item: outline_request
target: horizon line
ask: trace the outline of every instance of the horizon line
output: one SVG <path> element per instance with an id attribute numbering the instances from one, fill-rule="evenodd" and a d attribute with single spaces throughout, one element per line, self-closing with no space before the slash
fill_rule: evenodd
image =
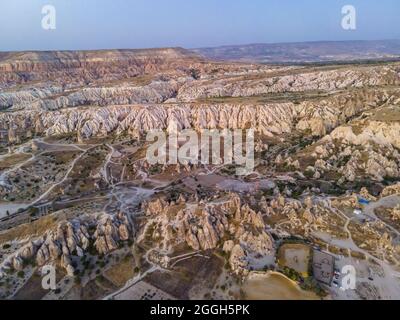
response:
<path id="1" fill-rule="evenodd" d="M 104 51 L 143 50 L 171 49 L 181 49 L 190 51 L 193 50 L 234 47 L 243 46 L 266 45 L 283 45 L 294 44 L 317 43 L 328 43 L 351 42 L 372 42 L 399 41 L 400 43 L 400 38 L 382 39 L 364 40 L 360 39 L 344 40 L 319 40 L 279 42 L 254 42 L 246 43 L 230 44 L 226 44 L 211 46 L 192 47 L 176 46 L 145 47 L 140 47 L 110 48 L 88 49 L 47 49 L 39 50 L 35 49 L 15 50 L 0 50 L 0 53 L 6 53 L 29 52 L 81 52 L 100 51 Z"/>

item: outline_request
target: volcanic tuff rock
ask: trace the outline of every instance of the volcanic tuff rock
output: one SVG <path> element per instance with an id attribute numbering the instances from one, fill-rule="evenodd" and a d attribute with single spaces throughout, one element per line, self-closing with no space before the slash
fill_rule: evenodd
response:
<path id="1" fill-rule="evenodd" d="M 105 254 L 118 248 L 119 241 L 124 241 L 128 240 L 131 236 L 132 229 L 129 221 L 127 216 L 123 213 L 119 213 L 114 216 L 105 215 L 101 217 L 97 224 L 96 230 L 93 236 L 95 240 L 94 245 L 100 254 Z"/>
<path id="2" fill-rule="evenodd" d="M 0 58 L 0 88 L 0 109 L 6 109 L 10 112 L 0 113 L 0 130 L 9 130 L 15 141 L 20 140 L 18 135 L 25 132 L 51 135 L 75 132 L 84 138 L 115 132 L 120 133 L 127 130 L 133 132 L 167 128 L 175 120 L 180 128 L 246 128 L 250 126 L 265 136 L 279 135 L 295 131 L 308 132 L 316 136 L 323 136 L 356 115 L 399 98 L 400 94 L 396 88 L 400 83 L 400 67 L 397 63 L 381 66 L 360 66 L 328 68 L 312 71 L 302 67 L 276 67 L 256 65 L 217 63 L 203 60 L 187 50 L 171 49 L 76 52 L 31 52 L 2 54 Z M 287 101 L 274 103 L 256 99 L 243 102 L 234 98 L 249 98 L 282 95 L 278 100 L 285 100 L 285 95 L 300 92 L 306 96 L 297 103 Z M 214 98 L 222 98 L 215 102 L 202 101 Z M 324 98 L 307 99 L 316 94 Z"/>
<path id="3" fill-rule="evenodd" d="M 391 186 L 385 187 L 381 194 L 381 197 L 386 197 L 392 195 L 400 195 L 400 183 L 398 183 Z"/>
<path id="4" fill-rule="evenodd" d="M 62 222 L 53 230 L 49 230 L 43 235 L 30 241 L 20 249 L 6 258 L 0 267 L 0 279 L 4 274 L 5 270 L 12 268 L 18 270 L 22 270 L 29 261 L 35 261 L 39 267 L 49 263 L 53 263 L 60 259 L 61 265 L 66 270 L 68 274 L 73 275 L 74 269 L 72 262 L 74 256 L 82 257 L 90 248 L 93 244 L 98 254 L 106 254 L 118 248 L 119 241 L 125 241 L 132 237 L 132 228 L 126 214 L 120 213 L 113 216 L 105 214 L 101 214 L 96 218 L 83 216 L 77 219 Z M 94 228 L 94 233 L 90 232 Z"/>
<path id="5" fill-rule="evenodd" d="M 272 239 L 266 231 L 262 217 L 247 206 L 242 204 L 238 195 L 232 194 L 225 198 L 217 200 L 206 205 L 198 205 L 186 202 L 182 204 L 168 203 L 162 197 L 144 204 L 144 208 L 147 218 L 143 232 L 137 241 L 146 240 L 148 235 L 162 250 L 168 250 L 181 243 L 185 243 L 195 250 L 206 250 L 220 247 L 227 251 L 232 250 L 231 256 L 232 270 L 238 273 L 244 272 L 246 257 L 251 254 L 267 255 L 271 253 L 273 249 Z M 231 245 L 226 244 L 227 239 L 231 239 Z M 239 259 L 244 263 L 238 263 Z"/>
<path id="6" fill-rule="evenodd" d="M 318 102 L 306 101 L 298 105 L 293 103 L 274 103 L 259 105 L 231 104 L 175 104 L 142 106 L 138 105 L 129 105 L 98 107 L 81 107 L 63 109 L 56 111 L 21 111 L 0 114 L 2 129 L 6 129 L 23 132 L 30 130 L 38 134 L 52 135 L 70 133 L 78 133 L 83 137 L 89 137 L 107 134 L 113 132 L 120 133 L 126 131 L 145 132 L 151 129 L 166 129 L 173 120 L 179 129 L 192 128 L 199 130 L 209 128 L 245 128 L 251 125 L 257 132 L 268 136 L 279 135 L 292 132 L 293 130 L 310 131 L 313 135 L 320 136 L 325 134 L 354 115 L 375 106 L 387 102 L 391 95 L 384 92 L 377 91 L 361 96 L 361 93 L 347 94 Z M 391 137 L 396 133 L 397 127 L 380 129 L 378 124 L 374 126 L 371 123 L 371 130 L 384 130 L 385 136 Z"/>
<path id="7" fill-rule="evenodd" d="M 333 91 L 351 88 L 358 88 L 370 86 L 395 85 L 400 84 L 400 67 L 370 67 L 370 68 L 351 70 L 332 70 L 279 76 L 262 79 L 237 81 L 225 80 L 220 80 L 213 82 L 206 80 L 198 82 L 195 87 L 191 84 L 184 85 L 180 90 L 177 99 L 183 101 L 190 101 L 201 98 L 220 97 L 248 97 L 271 93 L 311 91 Z"/>
<path id="8" fill-rule="evenodd" d="M 348 219 L 341 213 L 359 207 L 359 196 L 375 201 L 378 194 L 383 197 L 400 193 L 398 184 L 381 189 L 400 178 L 400 66 L 399 62 L 342 65 L 276 66 L 208 61 L 184 49 L 153 50 L 123 50 L 80 52 L 38 52 L 0 53 L 0 183 L 4 190 L 1 201 L 13 206 L 18 200 L 12 196 L 23 190 L 34 191 L 29 197 L 53 204 L 53 213 L 47 218 L 47 208 L 21 210 L 1 218 L 2 228 L 1 236 L 0 275 L 19 283 L 21 288 L 35 269 L 31 265 L 55 264 L 82 279 L 80 291 L 85 292 L 94 283 L 85 281 L 104 274 L 124 260 L 120 259 L 131 250 L 140 273 L 158 277 L 155 266 L 180 273 L 192 255 L 200 260 L 208 256 L 223 256 L 235 275 L 245 275 L 252 270 L 263 270 L 274 267 L 274 237 L 284 240 L 295 235 L 320 246 L 326 236 L 353 240 L 350 247 L 348 241 L 341 241 L 342 249 L 327 243 L 326 247 L 333 255 L 342 250 L 356 256 L 354 245 L 385 261 L 398 261 L 400 249 L 392 232 L 386 224 L 399 224 L 399 206 L 375 210 L 377 220 L 358 224 L 358 219 Z M 242 177 L 234 176 L 234 165 L 152 165 L 146 161 L 144 136 L 150 129 L 174 130 L 189 129 L 256 129 L 254 173 Z M 12 294 L 0 285 L 0 296 L 8 297 Z M 24 270 L 25 277 L 21 277 L 9 269 Z M 216 259 L 207 259 L 206 268 Z M 176 258 L 184 262 L 177 268 Z M 94 271 L 92 261 L 98 265 Z"/>
<path id="9" fill-rule="evenodd" d="M 86 84 L 96 80 L 107 81 L 111 81 L 133 77 L 146 74 L 188 67 L 195 62 L 201 62 L 202 59 L 186 50 L 179 48 L 166 48 L 164 49 L 119 50 L 81 51 L 24 52 L 17 52 L 3 53 L 0 57 L 0 87 L 6 88 L 18 83 L 27 83 L 31 81 L 52 81 L 63 85 L 80 84 Z"/>
<path id="10" fill-rule="evenodd" d="M 78 90 L 63 91 L 60 87 L 31 88 L 16 92 L 8 92 L 0 93 L 0 108 L 10 108 L 12 105 L 12 110 L 26 109 L 33 110 L 56 110 L 64 108 L 89 105 L 98 106 L 105 106 L 114 104 L 121 105 L 134 104 L 138 103 L 142 104 L 151 103 L 161 103 L 174 96 L 179 88 L 177 81 L 154 81 L 144 86 L 137 86 L 130 84 L 121 84 L 117 87 L 89 87 Z"/>
<path id="11" fill-rule="evenodd" d="M 350 126 L 343 126 L 336 129 L 330 134 L 331 138 L 343 141 L 343 142 L 355 145 L 364 145 L 368 143 L 374 143 L 383 146 L 388 146 L 392 145 L 393 147 L 400 148 L 400 141 L 399 137 L 400 129 L 400 122 L 393 122 L 385 123 L 378 121 L 370 121 L 363 129 L 363 131 L 359 134 L 355 134 Z M 329 139 L 328 137 L 324 139 Z"/>

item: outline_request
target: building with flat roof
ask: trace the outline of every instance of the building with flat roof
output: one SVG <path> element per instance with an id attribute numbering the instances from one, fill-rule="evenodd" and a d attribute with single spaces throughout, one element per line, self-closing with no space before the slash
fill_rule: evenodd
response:
<path id="1" fill-rule="evenodd" d="M 327 285 L 331 285 L 333 279 L 334 273 L 334 268 L 335 258 L 331 255 L 327 253 L 317 250 L 313 250 L 313 262 L 312 266 L 313 272 L 313 277 L 318 281 Z"/>

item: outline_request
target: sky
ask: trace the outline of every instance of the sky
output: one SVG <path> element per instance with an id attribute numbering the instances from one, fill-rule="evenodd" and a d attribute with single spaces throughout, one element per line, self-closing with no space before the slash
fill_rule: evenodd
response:
<path id="1" fill-rule="evenodd" d="M 192 48 L 226 45 L 257 43 L 295 42 L 328 40 L 367 40 L 400 39 L 400 0 L 222 0 L 0 0 L 0 51 L 39 50 L 77 50 L 127 48 L 179 47 Z M 356 30 L 344 30 L 341 25 L 342 17 L 342 7 L 349 4 L 355 6 L 357 21 Z M 42 28 L 42 6 L 53 5 L 56 10 L 56 30 L 46 30 Z"/>

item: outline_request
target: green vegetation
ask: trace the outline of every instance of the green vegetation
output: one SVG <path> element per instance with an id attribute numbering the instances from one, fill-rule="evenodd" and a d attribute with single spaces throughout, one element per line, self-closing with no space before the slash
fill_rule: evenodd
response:
<path id="1" fill-rule="evenodd" d="M 158 164 L 156 165 L 151 166 L 148 170 L 150 175 L 154 175 L 162 173 L 162 165 Z"/>

